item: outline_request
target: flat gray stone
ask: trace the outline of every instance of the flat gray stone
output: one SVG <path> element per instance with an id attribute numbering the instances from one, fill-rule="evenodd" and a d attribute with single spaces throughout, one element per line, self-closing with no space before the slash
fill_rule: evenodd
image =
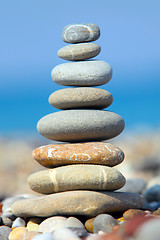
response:
<path id="1" fill-rule="evenodd" d="M 60 216 L 67 216 L 82 215 L 90 217 L 94 217 L 102 213 L 109 213 L 114 212 L 125 211 L 129 209 L 136 209 L 142 207 L 144 202 L 143 197 L 138 194 L 131 193 L 115 192 L 99 191 L 101 192 L 93 191 L 77 190 L 75 191 L 71 191 L 59 193 L 56 193 L 39 197 L 16 201 L 12 206 L 12 211 L 14 215 L 21 217 L 31 217 L 35 216 L 39 217 Z"/>
<path id="2" fill-rule="evenodd" d="M 115 113 L 107 111 L 97 110 L 66 110 L 49 114 L 40 119 L 37 125 L 38 132 L 45 137 L 52 140 L 68 142 L 77 142 L 88 141 L 105 140 L 110 139 L 117 136 L 123 131 L 125 123 L 121 116 Z"/>
<path id="3" fill-rule="evenodd" d="M 68 88 L 59 90 L 52 93 L 49 98 L 49 102 L 53 107 L 64 110 L 69 109 L 102 109 L 106 108 L 112 104 L 113 100 L 113 98 L 111 94 L 107 91 L 103 89 L 90 87 L 80 87 L 76 88 Z"/>
<path id="4" fill-rule="evenodd" d="M 96 56 L 100 53 L 101 49 L 101 48 L 98 44 L 92 43 L 79 43 L 81 44 L 69 45 L 64 47 L 59 50 L 57 54 L 60 58 L 67 60 L 75 61 L 79 60 L 83 60 L 92 58 Z"/>
<path id="5" fill-rule="evenodd" d="M 66 86 L 97 86 L 106 84 L 112 77 L 112 70 L 111 66 L 107 63 L 103 61 L 97 60 L 88 61 L 84 61 L 74 62 L 65 63 L 58 65 L 54 67 L 51 73 L 52 78 L 55 83 Z"/>
<path id="6" fill-rule="evenodd" d="M 39 171 L 29 176 L 28 183 L 32 190 L 40 193 L 47 194 L 66 191 L 83 189 L 90 190 L 115 190 L 123 187 L 125 183 L 125 179 L 123 175 L 117 170 L 113 168 L 104 166 L 87 164 L 80 164 L 82 165 L 76 164 L 78 165 L 73 165 L 60 167 L 52 169 Z"/>
<path id="7" fill-rule="evenodd" d="M 100 35 L 100 31 L 99 27 L 95 24 L 70 24 L 72 25 L 67 25 L 63 30 L 62 34 L 62 38 L 64 42 L 72 43 L 87 42 L 93 41 L 98 39 Z"/>

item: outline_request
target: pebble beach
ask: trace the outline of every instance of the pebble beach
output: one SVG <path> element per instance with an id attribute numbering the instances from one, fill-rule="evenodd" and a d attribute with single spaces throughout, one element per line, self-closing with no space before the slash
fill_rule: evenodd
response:
<path id="1" fill-rule="evenodd" d="M 111 93 L 98 87 L 109 82 L 112 77 L 112 66 L 102 60 L 91 59 L 100 53 L 101 47 L 91 41 L 96 41 L 100 36 L 100 30 L 97 24 L 72 24 L 65 27 L 62 33 L 62 40 L 70 44 L 58 50 L 58 57 L 70 61 L 54 67 L 51 73 L 52 80 L 57 84 L 70 87 L 53 92 L 49 97 L 49 104 L 62 111 L 51 113 L 41 118 L 37 124 L 37 130 L 45 139 L 41 140 L 32 137 L 27 140 L 24 135 L 21 139 L 0 138 L 1 171 L 0 178 L 1 182 L 0 189 L 0 239 L 19 240 L 24 239 L 43 240 L 97 240 L 123 240 L 158 239 L 160 232 L 159 228 L 160 222 L 160 170 L 159 147 L 160 139 L 159 134 L 160 130 L 139 132 L 139 131 L 122 133 L 126 123 L 119 114 L 104 109 L 111 105 L 113 100 Z"/>

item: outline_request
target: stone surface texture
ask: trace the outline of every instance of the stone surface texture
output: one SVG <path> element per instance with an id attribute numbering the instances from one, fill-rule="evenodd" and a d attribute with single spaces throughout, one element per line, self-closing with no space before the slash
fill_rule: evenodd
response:
<path id="1" fill-rule="evenodd" d="M 98 39 L 100 35 L 100 31 L 99 27 L 95 24 L 72 24 L 64 27 L 62 34 L 62 38 L 64 42 L 70 43 L 74 43 L 87 42 L 93 41 Z"/>
<path id="2" fill-rule="evenodd" d="M 100 231 L 107 233 L 112 232 L 113 228 L 118 224 L 117 222 L 111 215 L 107 214 L 101 214 L 97 216 L 94 221 L 93 226 L 93 231 L 94 233 L 98 233 Z"/>
<path id="3" fill-rule="evenodd" d="M 117 136 L 123 131 L 125 123 L 121 116 L 115 113 L 107 111 L 99 110 L 67 110 L 65 111 L 61 111 L 49 114 L 40 119 L 37 125 L 38 132 L 43 136 L 51 140 L 67 142 L 74 142 L 106 140 L 110 139 Z"/>
<path id="4" fill-rule="evenodd" d="M 111 66 L 107 63 L 103 61 L 99 60 L 92 60 L 88 61 L 82 61 L 65 63 L 58 65 L 54 67 L 51 73 L 52 78 L 55 83 L 66 86 L 97 86 L 105 84 L 111 80 L 112 76 L 112 70 Z"/>
<path id="5" fill-rule="evenodd" d="M 125 179 L 121 173 L 117 170 L 110 167 L 103 166 L 97 165 L 91 165 L 85 164 L 81 165 L 77 165 L 63 166 L 56 168 L 48 170 L 43 170 L 35 173 L 29 176 L 28 181 L 30 188 L 34 191 L 45 194 L 74 190 L 79 190 L 83 189 L 90 190 L 115 190 L 123 187 L 125 183 Z"/>
<path id="6" fill-rule="evenodd" d="M 86 109 L 103 109 L 111 105 L 113 101 L 113 98 L 111 94 L 107 91 L 103 89 L 90 87 L 79 87 L 77 88 L 69 88 L 63 89 L 56 91 L 50 95 L 49 100 L 49 102 L 53 107 L 64 110 L 69 109 L 77 109 L 81 108 Z"/>
<path id="7" fill-rule="evenodd" d="M 138 194 L 131 193 L 115 192 L 111 192 L 103 191 L 99 192 L 79 190 L 80 191 L 71 191 L 59 193 L 52 194 L 45 196 L 24 200 L 20 200 L 16 202 L 12 205 L 12 211 L 14 215 L 21 217 L 28 217 L 37 216 L 41 217 L 58 216 L 67 216 L 82 215 L 90 217 L 94 217 L 102 213 L 107 213 L 120 211 L 124 211 L 131 208 L 140 208 L 143 204 L 143 197 Z"/>
<path id="8" fill-rule="evenodd" d="M 46 145 L 35 149 L 33 152 L 33 158 L 39 163 L 43 166 L 50 168 L 53 167 L 72 164 L 97 164 L 110 166 L 114 166 L 120 164 L 124 159 L 124 154 L 122 150 L 116 146 L 112 144 L 103 142 L 85 142 L 87 143 L 82 143 L 62 144 Z"/>
<path id="9" fill-rule="evenodd" d="M 100 53 L 101 49 L 99 45 L 94 43 L 79 43 L 81 44 L 69 45 L 68 45 L 60 49 L 59 50 L 57 54 L 60 58 L 62 58 L 66 60 L 76 61 L 77 60 L 83 60 L 95 57 L 96 56 Z"/>

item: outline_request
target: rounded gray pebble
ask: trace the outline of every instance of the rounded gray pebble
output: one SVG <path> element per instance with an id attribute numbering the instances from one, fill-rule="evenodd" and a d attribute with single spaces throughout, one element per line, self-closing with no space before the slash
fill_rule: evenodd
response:
<path id="1" fill-rule="evenodd" d="M 60 58 L 67 60 L 73 61 L 89 59 L 94 57 L 98 55 L 100 53 L 101 49 L 101 48 L 98 44 L 92 43 L 79 43 L 81 44 L 69 45 L 68 45 L 60 49 L 59 50 L 57 54 Z"/>
<path id="2" fill-rule="evenodd" d="M 53 239 L 56 240 L 80 240 L 80 239 L 73 231 L 68 228 L 60 228 L 58 229 L 53 232 Z"/>
<path id="3" fill-rule="evenodd" d="M 69 88 L 63 89 L 56 91 L 50 95 L 49 99 L 49 103 L 54 107 L 60 109 L 66 110 L 67 109 L 103 109 L 111 105 L 113 101 L 113 98 L 111 94 L 107 91 L 103 89 L 90 87 L 77 87 L 75 88 Z"/>
<path id="4" fill-rule="evenodd" d="M 39 235 L 31 239 L 34 240 L 53 240 L 53 238 L 52 234 L 48 233 L 44 233 L 41 235 Z"/>
<path id="5" fill-rule="evenodd" d="M 62 38 L 64 42 L 70 43 L 74 43 L 87 42 L 93 41 L 98 39 L 100 35 L 100 31 L 99 27 L 95 24 L 72 24 L 64 27 L 62 34 Z"/>
<path id="6" fill-rule="evenodd" d="M 12 228 L 21 227 L 25 227 L 26 225 L 25 221 L 23 221 L 25 220 L 19 217 L 17 218 L 16 218 L 12 225 Z"/>
<path id="7" fill-rule="evenodd" d="M 82 222 L 78 219 L 74 217 L 69 217 L 68 219 L 67 217 L 66 223 L 66 227 L 72 228 L 70 227 L 79 228 L 83 228 L 81 229 L 85 228 Z"/>
<path id="8" fill-rule="evenodd" d="M 91 61 L 85 61 L 73 62 L 65 63 L 58 65 L 54 67 L 51 73 L 52 78 L 55 83 L 66 86 L 96 86 L 103 85 L 110 81 L 112 77 L 112 70 L 111 66 L 107 63 L 103 61 L 97 60 L 93 60 Z"/>
<path id="9" fill-rule="evenodd" d="M 128 192 L 137 193 L 141 194 L 144 190 L 146 186 L 147 182 L 143 179 L 139 178 L 136 178 L 132 179 L 126 179 L 126 182 L 124 186 L 119 190 L 118 191 Z"/>
<path id="10" fill-rule="evenodd" d="M 13 222 L 12 221 L 11 219 L 4 216 L 2 216 L 2 224 L 6 226 L 11 227 Z"/>
<path id="11" fill-rule="evenodd" d="M 99 233 L 97 232 L 102 231 L 106 233 L 112 232 L 113 228 L 118 224 L 116 220 L 110 215 L 106 214 L 102 214 L 98 215 L 95 219 L 93 223 L 93 232 L 95 233 Z"/>
<path id="12" fill-rule="evenodd" d="M 9 235 L 11 231 L 11 228 L 10 228 L 6 226 L 1 226 L 0 229 L 0 240 L 8 240 Z"/>
<path id="13" fill-rule="evenodd" d="M 147 189 L 147 190 L 144 191 L 143 195 L 145 199 L 149 202 L 157 201 L 158 203 L 160 200 L 160 185 L 156 185 L 152 186 L 153 187 Z"/>
<path id="14" fill-rule="evenodd" d="M 68 142 L 75 142 L 90 141 L 105 140 L 110 139 L 118 135 L 123 131 L 125 123 L 122 117 L 115 113 L 107 111 L 95 110 L 67 110 L 65 111 L 57 112 L 47 115 L 41 119 L 39 121 L 37 125 L 38 132 L 45 137 L 49 139 L 54 140 Z"/>

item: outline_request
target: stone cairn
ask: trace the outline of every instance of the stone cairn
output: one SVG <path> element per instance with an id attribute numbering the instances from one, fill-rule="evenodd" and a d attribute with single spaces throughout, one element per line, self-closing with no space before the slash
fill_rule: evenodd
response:
<path id="1" fill-rule="evenodd" d="M 112 78 L 112 67 L 107 63 L 100 60 L 86 60 L 98 55 L 101 49 L 99 45 L 91 42 L 97 40 L 101 34 L 98 26 L 94 24 L 77 24 L 65 26 L 62 35 L 63 40 L 68 43 L 73 43 L 62 48 L 58 52 L 58 56 L 71 62 L 61 64 L 55 67 L 52 71 L 52 77 L 55 83 L 65 86 L 75 86 L 56 91 L 49 96 L 49 103 L 56 108 L 63 110 L 48 115 L 44 117 L 38 122 L 37 127 L 39 133 L 48 139 L 68 143 L 54 144 L 39 147 L 33 151 L 33 158 L 43 166 L 51 169 L 39 171 L 28 177 L 28 182 L 31 189 L 44 195 L 29 199 L 19 200 L 12 205 L 12 211 L 14 215 L 22 217 L 30 217 L 71 216 L 80 215 L 88 217 L 94 217 L 102 213 L 109 213 L 123 211 L 132 208 L 140 208 L 143 204 L 143 198 L 138 194 L 114 191 L 123 187 L 125 183 L 125 178 L 120 172 L 112 167 L 121 163 L 124 158 L 124 153 L 117 147 L 111 144 L 102 141 L 110 139 L 120 134 L 124 128 L 124 120 L 117 114 L 103 109 L 111 105 L 113 99 L 111 94 L 108 91 L 94 87 L 106 84 Z"/>

